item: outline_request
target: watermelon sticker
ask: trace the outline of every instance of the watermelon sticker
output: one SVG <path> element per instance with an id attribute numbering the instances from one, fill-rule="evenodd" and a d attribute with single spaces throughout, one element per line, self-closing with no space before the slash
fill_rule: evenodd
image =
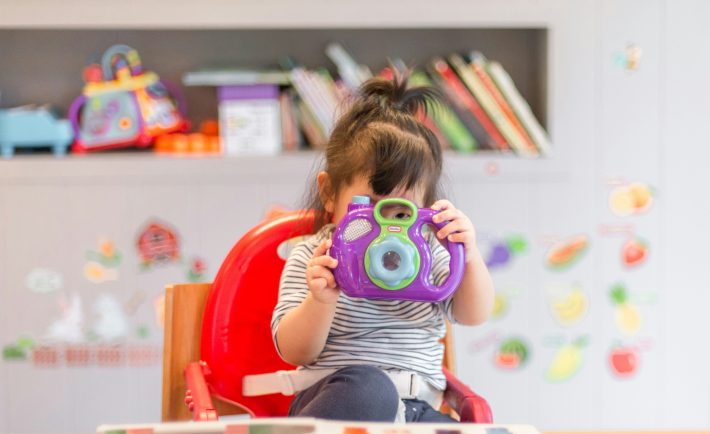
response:
<path id="1" fill-rule="evenodd" d="M 518 337 L 511 337 L 501 342 L 498 350 L 494 356 L 494 364 L 498 367 L 505 370 L 516 370 L 525 366 L 529 359 L 530 352 L 528 346 L 524 340 Z"/>

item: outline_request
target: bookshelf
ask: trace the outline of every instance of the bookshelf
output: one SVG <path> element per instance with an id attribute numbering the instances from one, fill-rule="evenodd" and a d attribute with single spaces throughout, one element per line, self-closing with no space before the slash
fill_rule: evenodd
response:
<path id="1" fill-rule="evenodd" d="M 386 6 L 375 1 L 326 3 L 308 1 L 295 4 L 274 0 L 246 5 L 214 0 L 200 4 L 177 4 L 161 0 L 140 6 L 141 14 L 130 13 L 131 7 L 118 8 L 109 12 L 87 0 L 76 0 L 61 8 L 35 0 L 28 3 L 6 5 L 0 21 L 0 51 L 11 53 L 11 62 L 6 63 L 0 76 L 1 106 L 12 106 L 34 102 L 51 104 L 64 111 L 82 87 L 80 73 L 84 66 L 114 42 L 122 42 L 137 48 L 146 67 L 159 73 L 162 78 L 178 84 L 184 72 L 206 66 L 277 67 L 279 58 L 289 54 L 308 67 L 326 66 L 335 69 L 323 52 L 327 42 L 340 41 L 360 61 L 376 71 L 385 65 L 388 57 L 398 56 L 410 64 L 422 65 L 434 56 L 477 49 L 506 68 L 537 117 L 552 136 L 553 146 L 558 140 L 554 123 L 551 78 L 555 72 L 555 52 L 565 41 L 552 38 L 553 33 L 568 25 L 564 14 L 585 12 L 553 1 L 514 1 L 498 8 L 482 1 L 467 2 L 445 1 L 435 8 L 428 2 L 387 2 Z M 203 118 L 216 118 L 216 99 L 213 87 L 185 88 L 190 120 L 199 123 Z M 515 159 L 482 153 L 471 158 L 485 160 L 494 159 L 509 166 Z"/>

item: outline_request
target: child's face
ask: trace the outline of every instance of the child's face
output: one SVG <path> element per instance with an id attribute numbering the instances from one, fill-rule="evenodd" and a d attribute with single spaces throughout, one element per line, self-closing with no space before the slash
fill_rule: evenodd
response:
<path id="1" fill-rule="evenodd" d="M 353 196 L 365 196 L 370 197 L 372 206 L 380 200 L 393 197 L 406 199 L 412 202 L 419 208 L 423 207 L 424 193 L 423 189 L 419 188 L 408 190 L 398 189 L 385 196 L 381 196 L 374 193 L 369 183 L 368 177 L 364 176 L 356 176 L 350 185 L 344 186 L 334 200 L 325 200 L 326 211 L 333 213 L 333 223 L 339 223 L 347 212 L 348 206 Z M 406 206 L 387 206 L 382 209 L 382 215 L 386 218 L 409 218 L 411 211 Z"/>

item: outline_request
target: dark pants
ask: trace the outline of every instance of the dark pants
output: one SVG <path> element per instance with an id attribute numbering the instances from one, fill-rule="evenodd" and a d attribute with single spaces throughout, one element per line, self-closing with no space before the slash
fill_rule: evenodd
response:
<path id="1" fill-rule="evenodd" d="M 343 368 L 324 378 L 309 388 L 297 394 L 289 408 L 289 416 L 310 417 L 333 420 L 394 422 L 398 410 L 399 396 L 393 383 L 383 371 L 371 366 L 357 365 Z M 406 422 L 457 422 L 453 419 L 432 408 L 427 402 L 419 400 L 404 400 Z"/>

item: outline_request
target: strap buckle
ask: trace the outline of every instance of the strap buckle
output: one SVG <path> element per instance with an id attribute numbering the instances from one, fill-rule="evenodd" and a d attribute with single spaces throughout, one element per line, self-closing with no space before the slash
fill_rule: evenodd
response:
<path id="1" fill-rule="evenodd" d="M 281 385 L 280 390 L 281 393 L 286 396 L 290 396 L 295 394 L 296 390 L 289 371 L 281 370 L 276 372 L 280 385 Z"/>

